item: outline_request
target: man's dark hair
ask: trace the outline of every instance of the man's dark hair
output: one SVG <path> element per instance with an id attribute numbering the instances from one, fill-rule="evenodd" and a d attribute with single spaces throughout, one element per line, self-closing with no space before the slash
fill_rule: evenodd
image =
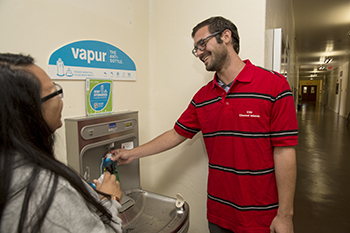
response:
<path id="1" fill-rule="evenodd" d="M 239 53 L 239 37 L 238 33 L 237 28 L 231 21 L 219 16 L 215 17 L 212 17 L 205 20 L 201 22 L 194 27 L 192 31 L 192 39 L 197 32 L 201 27 L 208 26 L 209 33 L 222 32 L 228 28 L 231 32 L 232 41 L 233 47 L 234 49 L 237 54 Z M 221 33 L 215 36 L 218 43 L 222 43 L 221 37 Z"/>

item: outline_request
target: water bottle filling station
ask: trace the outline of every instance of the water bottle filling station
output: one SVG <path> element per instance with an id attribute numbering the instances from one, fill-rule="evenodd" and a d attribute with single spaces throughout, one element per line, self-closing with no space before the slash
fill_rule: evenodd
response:
<path id="1" fill-rule="evenodd" d="M 93 179 L 98 179 L 103 173 L 103 164 L 105 156 L 109 151 L 119 148 L 131 149 L 138 146 L 138 113 L 135 111 L 125 111 L 127 112 L 114 113 L 96 116 L 85 116 L 65 119 L 67 151 L 67 157 L 68 165 L 75 170 L 88 182 L 92 182 Z M 179 194 L 174 198 L 169 197 L 142 190 L 140 183 L 140 175 L 139 160 L 137 159 L 128 164 L 124 164 L 117 167 L 117 171 L 123 192 L 123 196 L 121 201 L 122 207 L 119 216 L 123 221 L 123 232 L 130 233 L 147 232 L 158 233 L 184 233 L 188 232 L 189 224 L 189 206 Z"/>

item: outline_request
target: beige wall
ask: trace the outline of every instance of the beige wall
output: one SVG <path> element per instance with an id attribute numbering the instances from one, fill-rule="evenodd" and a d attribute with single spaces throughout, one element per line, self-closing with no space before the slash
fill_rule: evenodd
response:
<path id="1" fill-rule="evenodd" d="M 189 1 L 185 0 L 171 1 L 150 0 L 146 1 L 131 0 L 127 1 L 113 0 L 88 1 L 84 0 L 37 0 L 33 1 L 13 0 L 0 0 L 0 10 L 1 52 L 22 52 L 34 56 L 38 64 L 46 70 L 50 54 L 58 48 L 70 42 L 87 39 L 100 40 L 114 45 L 122 50 L 134 60 L 137 70 L 137 82 L 115 81 L 113 85 L 114 91 L 113 98 L 115 111 L 126 109 L 139 110 L 140 143 L 145 143 L 166 130 L 171 129 L 177 119 L 187 106 L 196 91 L 212 79 L 213 73 L 206 72 L 203 64 L 190 53 L 194 43 L 190 36 L 192 27 L 202 20 L 215 15 L 221 15 L 230 19 L 237 25 L 241 39 L 241 59 L 249 59 L 257 65 L 264 66 L 265 21 L 269 27 L 283 27 L 293 39 L 293 24 L 288 20 L 287 24 L 279 25 L 275 23 L 286 20 L 284 12 L 286 4 L 279 4 L 268 10 L 269 14 L 265 14 L 266 1 L 248 0 Z M 190 233 L 207 232 L 206 208 L 207 156 L 201 135 L 197 135 L 194 139 L 188 140 L 178 147 L 162 154 L 147 158 L 141 159 L 141 180 L 143 189 L 174 197 L 177 192 L 181 193 L 190 205 Z M 84 81 L 56 81 L 63 86 L 65 95 L 64 100 L 63 118 L 85 114 L 84 90 Z M 65 130 L 63 126 L 57 133 L 56 155 L 61 161 L 66 162 L 65 141 Z"/>
<path id="2" fill-rule="evenodd" d="M 339 115 L 345 117 L 349 114 L 349 110 L 346 109 L 347 101 L 346 103 L 348 93 L 349 93 L 348 85 L 349 79 L 349 62 L 346 62 L 346 63 L 339 67 L 339 93 L 338 97 L 340 102 L 339 105 Z"/>
<path id="3" fill-rule="evenodd" d="M 265 2 L 260 0 L 238 1 L 227 0 L 213 1 L 194 1 L 180 0 L 178 1 L 152 1 L 150 13 L 151 36 L 150 40 L 151 62 L 150 71 L 151 83 L 150 87 L 152 93 L 150 106 L 152 109 L 150 125 L 151 135 L 155 136 L 172 127 L 177 119 L 186 108 L 195 92 L 212 79 L 213 74 L 206 71 L 203 64 L 191 54 L 193 42 L 190 36 L 193 27 L 201 21 L 212 16 L 221 15 L 230 19 L 237 25 L 241 39 L 241 50 L 240 54 L 243 59 L 249 58 L 258 65 L 263 66 L 264 52 L 264 36 Z M 206 211 L 207 157 L 201 135 L 197 135 L 194 139 L 187 141 L 173 150 L 143 160 L 143 174 L 150 174 L 150 185 L 143 187 L 163 194 L 172 196 L 179 191 L 189 203 L 191 208 L 190 233 L 208 232 L 207 228 Z"/>
<path id="4" fill-rule="evenodd" d="M 328 76 L 329 80 L 329 89 L 328 96 L 329 94 L 328 102 L 328 106 L 329 108 L 343 117 L 347 117 L 350 111 L 349 104 L 349 87 L 350 89 L 349 82 L 350 84 L 349 79 L 350 78 L 349 71 L 349 62 L 346 62 L 338 68 L 332 71 L 330 75 Z M 339 85 L 338 94 L 336 94 L 336 88 L 337 84 Z M 340 76 L 341 71 L 342 72 L 342 76 Z"/>
<path id="5" fill-rule="evenodd" d="M 0 52 L 19 52 L 32 55 L 43 69 L 47 71 L 49 55 L 60 47 L 68 43 L 79 40 L 90 39 L 104 41 L 114 45 L 122 50 L 132 58 L 136 64 L 138 78 L 138 82 L 114 82 L 114 110 L 135 109 L 140 111 L 141 125 L 149 121 L 147 107 L 149 100 L 149 88 L 148 75 L 149 71 L 148 44 L 149 25 L 148 21 L 149 15 L 147 10 L 149 6 L 147 1 L 89 1 L 79 0 L 75 1 L 65 0 L 56 1 L 51 0 L 24 1 L 20 0 L 1 0 L 0 5 L 0 27 L 1 35 Z M 62 118 L 74 116 L 80 116 L 85 114 L 84 81 L 56 81 L 64 87 L 64 105 Z M 66 162 L 65 135 L 65 130 L 63 126 L 57 132 L 56 155 L 61 161 Z M 134 98 L 140 94 L 141 92 L 142 98 Z M 143 130 L 141 137 L 146 137 Z"/>
<path id="6" fill-rule="evenodd" d="M 282 28 L 282 39 L 285 45 L 285 46 L 289 45 L 290 59 L 288 80 L 291 88 L 295 96 L 295 100 L 297 101 L 298 85 L 299 80 L 298 76 L 297 61 L 297 54 L 295 42 L 295 30 L 294 19 L 293 4 L 292 0 L 266 0 L 266 28 L 267 30 L 271 29 Z M 265 50 L 265 64 L 268 63 L 267 59 L 271 59 L 269 56 L 269 52 Z M 265 49 L 269 48 L 269 41 L 267 38 L 265 46 Z"/>

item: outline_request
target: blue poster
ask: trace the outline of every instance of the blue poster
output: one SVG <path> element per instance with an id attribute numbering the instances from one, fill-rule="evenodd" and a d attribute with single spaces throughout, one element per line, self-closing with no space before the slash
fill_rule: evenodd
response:
<path id="1" fill-rule="evenodd" d="M 105 42 L 90 40 L 84 40 L 71 43 L 63 46 L 52 53 L 49 59 L 49 76 L 53 79 L 81 79 L 92 78 L 96 79 L 103 78 L 110 78 L 116 80 L 136 80 L 136 68 L 135 64 L 131 58 L 121 50 L 114 46 Z"/>

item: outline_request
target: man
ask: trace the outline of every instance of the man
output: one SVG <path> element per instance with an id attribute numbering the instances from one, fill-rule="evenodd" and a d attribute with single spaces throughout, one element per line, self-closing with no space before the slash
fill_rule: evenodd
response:
<path id="1" fill-rule="evenodd" d="M 209 159 L 207 214 L 210 232 L 233 232 L 237 233 L 260 232 L 293 233 L 293 202 L 296 178 L 296 156 L 294 147 L 297 143 L 298 128 L 293 98 L 287 80 L 281 75 L 252 65 L 249 60 L 243 61 L 239 58 L 239 38 L 236 26 L 231 22 L 221 17 L 212 17 L 198 24 L 193 30 L 194 48 L 192 53 L 204 63 L 207 70 L 216 72 L 214 79 L 196 93 L 188 107 L 178 120 L 173 128 L 148 143 L 129 151 L 116 149 L 114 160 L 121 164 L 130 162 L 134 159 L 162 152 L 178 145 L 187 139 L 202 131 Z"/>

